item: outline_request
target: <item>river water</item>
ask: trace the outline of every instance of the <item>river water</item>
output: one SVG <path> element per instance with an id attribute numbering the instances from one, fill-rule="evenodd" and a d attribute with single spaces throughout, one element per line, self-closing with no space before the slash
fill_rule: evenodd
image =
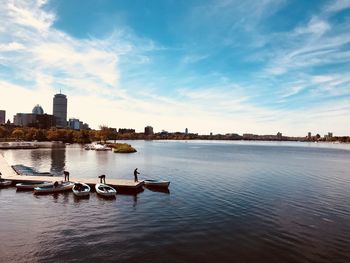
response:
<path id="1" fill-rule="evenodd" d="M 66 169 L 75 177 L 96 177 L 101 174 L 106 174 L 107 178 L 124 178 L 133 179 L 133 170 L 138 166 L 141 178 L 166 179 L 171 181 L 169 192 L 157 192 L 146 189 L 137 195 L 119 195 L 113 200 L 102 199 L 92 192 L 89 199 L 78 200 L 70 193 L 53 195 L 35 196 L 30 192 L 17 192 L 13 187 L 0 189 L 0 262 L 227 262 L 350 262 L 350 145 L 267 142 L 153 141 L 131 141 L 138 153 L 124 155 L 107 152 L 86 151 L 79 145 L 55 145 L 51 148 L 28 150 L 9 150 L 1 152 L 10 164 L 23 164 L 35 167 L 39 170 L 60 174 Z"/>

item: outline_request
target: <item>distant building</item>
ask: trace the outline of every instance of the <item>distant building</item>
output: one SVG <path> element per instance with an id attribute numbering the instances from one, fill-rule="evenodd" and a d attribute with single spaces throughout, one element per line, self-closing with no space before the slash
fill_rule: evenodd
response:
<path id="1" fill-rule="evenodd" d="M 56 120 L 56 126 L 59 127 L 63 127 L 61 128 L 67 127 L 67 99 L 66 95 L 59 93 L 61 94 L 56 94 L 53 99 L 53 115 L 55 116 Z"/>
<path id="2" fill-rule="evenodd" d="M 160 133 L 160 135 L 164 135 L 162 136 L 167 135 L 170 133 L 168 131 L 164 130 L 163 129 Z"/>
<path id="3" fill-rule="evenodd" d="M 0 124 L 5 124 L 6 120 L 6 111 L 4 110 L 0 110 Z"/>
<path id="4" fill-rule="evenodd" d="M 82 122 L 78 119 L 74 118 L 70 118 L 68 122 L 68 127 L 71 129 L 76 130 L 80 130 L 81 128 Z"/>
<path id="5" fill-rule="evenodd" d="M 185 129 L 185 133 L 187 136 L 188 132 L 188 128 Z"/>
<path id="6" fill-rule="evenodd" d="M 55 118 L 53 115 L 43 114 L 23 113 L 17 113 L 14 117 L 14 125 L 19 126 L 23 126 L 41 128 L 46 129 L 55 126 L 56 122 L 55 123 Z"/>
<path id="7" fill-rule="evenodd" d="M 151 126 L 146 126 L 144 131 L 145 135 L 153 135 L 154 134 L 153 129 L 153 127 Z"/>
<path id="8" fill-rule="evenodd" d="M 90 128 L 88 124 L 87 123 L 83 123 L 81 127 L 81 129 L 85 130 L 89 130 Z"/>
<path id="9" fill-rule="evenodd" d="M 311 140 L 312 136 L 311 132 L 308 132 L 308 137 L 307 135 L 308 140 Z"/>
<path id="10" fill-rule="evenodd" d="M 324 135 L 324 137 L 327 141 L 331 141 L 333 137 L 333 133 L 332 132 L 328 132 L 328 134 Z"/>
<path id="11" fill-rule="evenodd" d="M 17 113 L 14 117 L 14 125 L 19 126 L 27 126 L 32 123 L 35 123 L 35 119 L 36 115 L 35 114 L 27 113 Z"/>
<path id="12" fill-rule="evenodd" d="M 89 129 L 89 125 L 85 123 L 84 123 L 78 119 L 76 118 L 70 118 L 68 122 L 68 126 L 70 129 L 77 130 L 87 130 Z"/>
<path id="13" fill-rule="evenodd" d="M 29 126 L 39 128 L 43 129 L 47 129 L 56 126 L 56 120 L 54 116 L 53 115 L 45 114 L 39 114 L 41 115 L 36 115 L 35 121 L 37 121 Z"/>
<path id="14" fill-rule="evenodd" d="M 32 114 L 43 115 L 44 113 L 44 111 L 42 107 L 38 104 L 33 108 L 32 113 Z"/>
<path id="15" fill-rule="evenodd" d="M 277 140 L 282 140 L 282 133 L 280 132 L 278 132 L 276 136 L 277 138 Z"/>
<path id="16" fill-rule="evenodd" d="M 120 134 L 124 134 L 135 133 L 135 129 L 120 128 L 118 130 L 119 135 Z"/>

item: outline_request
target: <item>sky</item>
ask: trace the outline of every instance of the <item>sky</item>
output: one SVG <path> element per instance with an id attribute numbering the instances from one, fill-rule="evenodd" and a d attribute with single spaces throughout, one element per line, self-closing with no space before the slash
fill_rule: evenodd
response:
<path id="1" fill-rule="evenodd" d="M 336 135 L 350 135 L 350 0 L 310 0 L 306 1 L 290 0 L 129 0 L 47 0 L 1 0 L 0 11 L 0 107 L 11 121 L 17 112 L 30 112 L 36 104 L 41 104 L 46 114 L 52 114 L 52 97 L 61 90 L 68 97 L 68 117 L 74 117 L 86 122 L 94 129 L 102 125 L 119 128 L 134 128 L 141 133 L 146 125 L 152 125 L 156 132 L 164 130 L 171 132 L 188 130 L 198 134 L 235 133 L 275 134 L 281 131 L 283 135 L 304 136 L 309 132 L 324 134 L 332 132 Z"/>

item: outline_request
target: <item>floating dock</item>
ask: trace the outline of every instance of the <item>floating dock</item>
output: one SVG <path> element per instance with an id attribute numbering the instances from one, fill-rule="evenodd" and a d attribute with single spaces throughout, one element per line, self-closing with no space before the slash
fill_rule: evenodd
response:
<path id="1" fill-rule="evenodd" d="M 1 177 L 4 179 L 13 181 L 13 183 L 32 182 L 41 182 L 50 181 L 48 182 L 63 181 L 65 176 L 28 176 L 18 175 L 13 169 L 7 162 L 4 157 L 0 153 L 0 171 L 2 175 Z M 120 191 L 137 191 L 141 189 L 143 185 L 144 181 L 133 182 L 135 181 L 133 180 L 106 178 L 106 183 Z M 93 187 L 98 183 L 100 179 L 96 177 L 97 178 L 77 178 L 73 176 L 70 176 L 70 181 L 75 182 L 80 182 L 85 183 Z"/>

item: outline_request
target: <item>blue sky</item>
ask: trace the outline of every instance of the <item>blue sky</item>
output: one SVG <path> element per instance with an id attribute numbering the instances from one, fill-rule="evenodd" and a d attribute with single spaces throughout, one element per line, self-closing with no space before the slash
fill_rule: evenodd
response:
<path id="1" fill-rule="evenodd" d="M 42 1 L 7 0 L 0 8 L 0 108 L 7 110 L 8 119 L 17 112 L 30 112 L 33 106 L 39 102 L 47 113 L 52 113 L 52 96 L 61 89 L 69 98 L 68 116 L 80 118 L 95 128 L 102 124 L 117 127 L 135 128 L 140 132 L 146 124 L 154 126 L 155 130 L 182 131 L 187 127 L 190 131 L 205 134 L 210 133 L 247 133 L 274 134 L 279 131 L 289 135 L 304 135 L 309 131 L 322 134 L 331 131 L 339 135 L 350 135 L 350 0 L 316 1 L 265 0 L 259 1 L 248 0 L 182 1 L 169 0 L 157 1 L 91 1 Z"/>

